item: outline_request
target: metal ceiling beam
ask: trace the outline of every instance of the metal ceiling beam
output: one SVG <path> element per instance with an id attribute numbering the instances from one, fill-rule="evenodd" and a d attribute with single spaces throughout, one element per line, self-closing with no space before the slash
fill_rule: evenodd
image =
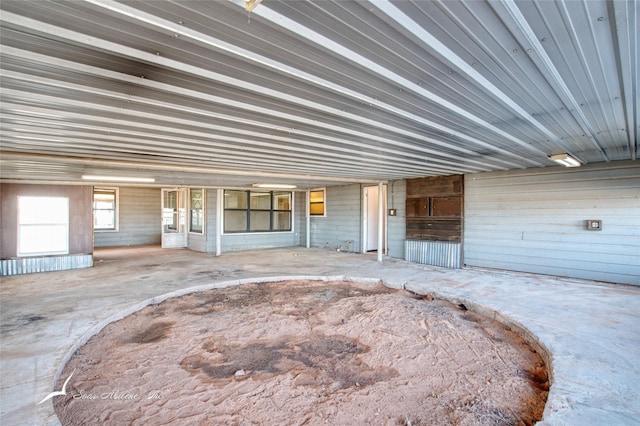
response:
<path id="1" fill-rule="evenodd" d="M 17 58 L 28 57 L 32 60 L 72 72 L 80 72 L 100 78 L 106 78 L 137 85 L 177 95 L 239 108 L 254 113 L 266 114 L 288 120 L 292 120 L 316 127 L 320 124 L 317 121 L 275 111 L 236 101 L 161 83 L 124 74 L 18 49 L 6 45 L 2 51 L 2 56 Z M 449 166 L 460 162 L 460 155 L 453 155 L 420 145 L 399 141 L 330 124 L 322 123 L 323 128 L 374 142 L 379 142 L 390 148 L 378 147 L 379 150 L 394 154 L 399 148 L 424 154 L 440 156 L 452 160 L 445 162 L 434 159 L 435 163 Z M 278 126 L 256 120 L 247 120 L 230 116 L 206 112 L 203 114 L 209 118 L 214 117 L 222 120 L 265 128 L 270 131 L 280 131 L 321 140 L 332 141 L 367 151 L 371 149 L 371 143 L 364 143 L 288 127 Z M 459 170 L 475 171 L 505 169 L 505 165 L 513 167 L 513 163 L 480 156 L 470 149 L 452 147 L 442 144 L 463 155 L 472 156 L 465 161 L 469 164 Z M 35 81 L 41 84 L 54 84 L 58 86 L 97 93 L 97 89 L 15 72 L 3 71 L 7 77 L 29 81 Z M 111 92 L 110 96 L 126 101 L 134 100 L 144 102 L 144 98 L 131 95 Z M 409 132 L 418 139 L 437 144 L 437 140 Z M 185 107 L 175 104 L 172 108 L 183 111 Z M 263 135 L 270 139 L 271 133 Z M 228 128 L 235 132 L 239 130 Z M 425 158 L 427 162 L 432 158 Z"/>
<path id="2" fill-rule="evenodd" d="M 417 133 L 345 112 L 308 101 L 302 101 L 297 103 L 304 106 L 317 105 L 321 111 L 356 121 L 368 126 L 385 130 L 414 139 L 425 141 L 432 145 L 438 146 L 472 156 L 468 161 L 487 169 L 524 168 L 523 163 L 532 166 L 541 166 L 542 163 L 521 157 L 511 152 L 450 129 L 451 134 L 473 142 L 483 148 L 519 160 L 509 162 L 497 158 L 482 162 L 474 159 L 477 154 L 473 150 L 442 142 Z M 82 43 L 88 43 L 99 47 L 103 44 L 115 53 L 150 62 L 154 62 L 160 66 L 166 65 L 170 68 L 215 80 L 220 74 L 187 65 L 151 54 L 112 43 L 85 36 L 71 31 L 9 13 L 4 11 L 1 19 L 36 31 L 67 38 Z M 146 79 L 122 74 L 43 55 L 5 46 L 1 54 L 21 58 L 28 57 L 46 64 L 62 66 L 75 71 L 96 73 L 104 78 L 114 77 L 136 84 L 159 88 L 188 96 L 194 95 L 204 99 L 210 99 L 214 96 L 193 92 L 189 93 L 187 89 L 171 87 L 160 83 L 152 83 Z M 425 153 L 447 156 L 436 149 L 380 137 L 370 133 L 363 133 L 339 127 L 333 126 L 338 131 L 355 134 L 360 137 Z M 217 98 L 218 103 L 227 103 L 251 111 L 257 111 L 258 107 L 228 100 L 224 98 Z M 235 79 L 233 83 L 225 76 L 221 83 L 236 85 L 245 90 L 249 84 Z M 317 121 L 307 120 L 311 125 L 318 126 Z M 291 115 L 290 118 L 300 121 L 300 117 Z M 332 125 L 323 123 L 323 127 L 332 128 Z M 461 156 L 450 156 L 458 161 Z M 491 163 L 503 164 L 501 167 Z M 120 46 L 124 51 L 119 51 Z"/>
<path id="3" fill-rule="evenodd" d="M 416 35 L 420 41 L 430 48 L 430 52 L 441 59 L 459 72 L 467 76 L 468 79 L 483 89 L 488 94 L 495 98 L 505 105 L 518 116 L 530 124 L 547 138 L 557 144 L 561 145 L 565 145 L 563 141 L 525 110 L 516 102 L 461 58 L 418 23 L 399 9 L 389 1 L 385 0 L 371 0 L 371 3 L 377 8 L 395 21 L 399 25 L 411 33 Z"/>
<path id="4" fill-rule="evenodd" d="M 313 75 L 250 51 L 243 49 L 201 33 L 136 9 L 107 0 L 85 0 L 95 5 L 174 33 L 249 61 L 254 62 L 312 85 L 321 87 L 343 95 L 437 130 L 450 134 L 480 146 L 522 160 L 521 157 L 451 128 L 408 112 L 366 95 L 328 81 L 317 75 Z M 295 28 L 295 32 L 315 43 L 320 43 L 325 47 L 329 46 L 335 51 L 350 60 L 364 65 L 397 84 L 401 84 L 416 93 L 427 98 L 477 124 L 490 130 L 528 150 L 536 153 L 544 158 L 548 153 L 539 150 L 490 124 L 440 97 L 367 59 L 358 54 L 343 47 L 321 35 L 305 28 L 283 16 L 262 6 L 253 13 L 291 30 Z M 298 103 L 318 110 L 319 104 L 310 101 L 297 99 L 288 95 L 269 90 L 269 94 L 263 92 L 267 89 L 243 81 L 241 87 L 264 94 Z M 321 105 L 320 110 L 335 115 L 348 117 L 359 121 L 366 120 L 367 125 L 377 124 L 375 120 L 371 120 Z M 542 166 L 544 163 L 528 160 L 531 165 Z M 448 145 L 448 149 L 456 149 L 456 145 Z M 195 74 L 206 76 L 206 74 L 190 71 Z M 227 80 L 228 84 L 240 85 L 236 82 L 232 83 Z M 215 75 L 207 76 L 216 79 Z"/>
<path id="5" fill-rule="evenodd" d="M 279 173 L 241 170 L 183 165 L 176 165 L 137 161 L 110 160 L 50 155 L 28 154 L 3 151 L 2 156 L 2 161 L 16 162 L 21 161 L 44 161 L 61 164 L 69 164 L 95 167 L 120 168 L 141 171 L 175 172 L 237 176 L 242 176 L 252 178 L 268 178 L 298 180 L 302 181 L 307 180 L 325 181 L 339 183 L 357 183 L 378 184 L 381 179 L 368 179 L 327 176 L 319 176 L 308 174 Z"/>
<path id="6" fill-rule="evenodd" d="M 345 58 L 349 61 L 360 65 L 388 80 L 420 96 L 425 98 L 450 111 L 494 133 L 543 158 L 548 154 L 538 149 L 478 117 L 466 110 L 452 103 L 419 85 L 385 68 L 379 64 L 336 42 L 266 7 L 260 7 L 252 13 L 286 29 Z M 435 129 L 469 140 L 469 136 L 448 127 L 413 115 L 412 120 L 423 123 Z M 363 101 L 394 113 L 398 109 L 374 99 Z M 480 145 L 490 145 L 481 141 L 473 139 L 472 142 Z M 494 150 L 498 149 L 493 144 L 489 147 Z M 380 3 L 374 2 L 375 7 L 380 7 Z M 235 0 L 228 0 L 235 3 Z M 543 164 L 538 162 L 538 166 Z"/>
<path id="7" fill-rule="evenodd" d="M 588 119 L 585 115 L 580 104 L 575 98 L 544 48 L 535 33 L 518 7 L 515 1 L 511 0 L 503 0 L 500 4 L 504 7 L 524 38 L 524 40 L 518 40 L 521 46 L 531 46 L 532 51 L 537 55 L 545 71 L 543 74 L 548 82 L 552 85 L 563 100 L 570 106 L 569 110 L 583 130 L 590 136 L 594 146 L 600 153 L 605 161 L 610 161 L 601 145 L 597 133 L 592 127 Z M 569 152 L 578 159 L 583 163 L 586 161 L 574 152 Z M 490 3 L 492 7 L 496 8 L 496 6 Z M 560 6 L 566 9 L 566 6 L 562 5 Z M 576 39 L 579 46 L 580 41 Z"/>
<path id="8" fill-rule="evenodd" d="M 616 48 L 620 62 L 618 67 L 620 76 L 619 77 L 621 86 L 620 91 L 625 95 L 623 99 L 626 118 L 626 126 L 628 130 L 628 147 L 633 160 L 638 159 L 639 142 L 638 137 L 640 130 L 640 107 L 639 103 L 640 93 L 640 55 L 638 51 L 640 47 L 638 36 L 640 32 L 640 6 L 637 1 L 615 1 L 607 4 L 614 10 L 610 13 L 616 30 L 613 34 Z"/>
<path id="9" fill-rule="evenodd" d="M 305 153 L 310 160 L 317 161 L 317 157 L 334 157 L 339 160 L 346 155 L 357 156 L 360 162 L 369 158 L 388 163 L 393 162 L 398 163 L 398 167 L 424 166 L 428 162 L 427 167 L 434 171 L 457 170 L 477 171 L 479 169 L 472 166 L 465 166 L 455 161 L 456 156 L 436 153 L 431 157 L 416 158 L 412 155 L 380 147 L 375 148 L 381 153 L 374 152 L 369 145 L 365 151 L 337 146 L 328 146 L 320 142 L 302 141 L 298 139 L 242 130 L 241 135 L 253 137 L 249 139 L 231 136 L 219 136 L 219 133 L 239 133 L 236 129 L 203 121 L 183 119 L 140 111 L 133 108 L 137 98 L 132 100 L 128 96 L 115 94 L 117 98 L 123 100 L 128 108 L 122 108 L 70 99 L 64 99 L 65 105 L 72 106 L 84 111 L 94 109 L 103 112 L 105 116 L 65 111 L 59 113 L 63 117 L 76 119 L 85 122 L 90 120 L 104 122 L 109 131 L 117 131 L 117 125 L 124 125 L 133 128 L 153 130 L 155 133 L 143 133 L 147 138 L 161 138 L 161 134 L 176 134 L 197 137 L 200 144 L 231 150 L 240 148 L 251 151 L 276 152 L 289 150 L 294 152 Z M 8 99 L 24 100 L 28 99 L 52 105 L 59 101 L 58 97 L 5 88 L 2 93 Z M 13 109 L 21 109 L 25 111 L 35 111 L 39 114 L 50 114 L 56 110 L 52 107 L 44 108 L 23 106 L 19 103 L 4 101 L 2 108 L 9 113 Z M 141 120 L 152 120 L 156 122 L 170 123 L 183 126 L 179 129 L 147 123 Z M 288 145 L 266 142 L 265 139 L 277 141 Z M 118 115 L 118 119 L 114 120 L 107 115 Z M 184 125 L 191 128 L 203 130 L 185 130 Z M 451 161 L 436 157 L 452 157 Z M 44 80 L 36 79 L 42 84 Z"/>
<path id="10" fill-rule="evenodd" d="M 431 157 L 418 156 L 413 152 L 402 152 L 395 149 L 380 147 L 375 148 L 387 154 L 379 154 L 371 152 L 371 144 L 348 142 L 344 139 L 310 132 L 304 132 L 282 127 L 278 130 L 293 135 L 309 136 L 323 142 L 315 142 L 307 140 L 278 136 L 268 133 L 245 130 L 235 127 L 212 124 L 208 122 L 213 118 L 223 121 L 231 121 L 253 126 L 267 128 L 271 131 L 274 127 L 259 121 L 236 118 L 229 115 L 213 113 L 209 111 L 132 95 L 47 78 L 12 71 L 0 70 L 0 77 L 8 78 L 13 80 L 35 83 L 42 87 L 46 86 L 100 96 L 121 101 L 126 105 L 143 105 L 157 107 L 182 113 L 187 112 L 207 120 L 207 122 L 193 121 L 192 125 L 200 127 L 205 126 L 214 131 L 238 134 L 255 138 L 265 139 L 294 144 L 293 149 L 297 151 L 306 151 L 316 155 L 320 152 L 309 148 L 317 148 L 325 155 L 327 149 L 360 156 L 364 155 L 382 158 L 387 161 L 394 156 L 399 157 L 411 156 L 411 158 L 404 158 L 405 162 L 423 165 L 425 161 L 435 162 L 434 167 L 445 166 L 450 167 L 459 162 L 459 156 L 449 155 L 445 153 L 441 154 L 435 150 L 424 151 L 433 155 L 445 157 L 456 161 L 446 161 Z M 262 144 L 255 139 L 238 140 L 247 143 Z M 97 104 L 96 108 L 114 112 L 114 109 Z M 482 167 L 469 167 L 462 168 L 468 171 L 480 171 Z M 340 144 L 328 147 L 325 141 L 333 141 Z M 25 92 L 24 97 L 15 93 L 16 98 L 28 98 L 29 93 Z M 279 149 L 283 146 L 269 145 L 274 149 Z M 344 146 L 354 146 L 358 149 L 346 148 Z M 86 108 L 94 104 L 85 103 Z M 219 139 L 212 133 L 212 139 Z M 411 146 L 411 151 L 420 151 L 415 149 Z M 486 171 L 486 164 L 478 163 L 484 166 Z"/>

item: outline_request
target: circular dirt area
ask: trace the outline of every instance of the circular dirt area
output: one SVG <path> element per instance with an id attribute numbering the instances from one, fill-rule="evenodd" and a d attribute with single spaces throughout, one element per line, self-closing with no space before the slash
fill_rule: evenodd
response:
<path id="1" fill-rule="evenodd" d="M 75 353 L 62 372 L 56 390 L 67 381 L 67 395 L 55 397 L 55 410 L 63 425 L 109 424 L 114 425 L 325 425 L 505 425 L 532 424 L 541 418 L 548 391 L 547 373 L 540 355 L 517 335 L 499 323 L 469 311 L 465 307 L 388 288 L 346 282 L 292 281 L 275 283 L 251 284 L 190 294 L 151 305 L 104 328 Z"/>

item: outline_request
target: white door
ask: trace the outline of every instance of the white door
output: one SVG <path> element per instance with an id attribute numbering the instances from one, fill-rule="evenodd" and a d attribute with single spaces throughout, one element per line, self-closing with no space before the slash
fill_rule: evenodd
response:
<path id="1" fill-rule="evenodd" d="M 162 189 L 162 233 L 161 244 L 162 248 L 175 248 L 186 247 L 187 243 L 186 209 L 187 195 L 187 189 Z"/>
<path id="2" fill-rule="evenodd" d="M 379 190 L 378 186 L 364 187 L 363 226 L 364 230 L 363 234 L 364 238 L 363 244 L 364 252 L 373 251 L 378 249 L 379 201 Z M 383 238 L 386 239 L 386 185 L 384 185 L 382 197 L 383 205 Z M 383 240 L 383 247 L 386 252 L 385 241 Z"/>

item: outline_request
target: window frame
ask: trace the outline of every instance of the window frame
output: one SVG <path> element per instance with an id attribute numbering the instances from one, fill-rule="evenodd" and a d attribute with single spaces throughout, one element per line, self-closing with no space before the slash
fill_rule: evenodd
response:
<path id="1" fill-rule="evenodd" d="M 205 235 L 206 219 L 206 188 L 189 188 L 188 195 L 188 204 L 187 208 L 189 215 L 188 232 L 192 234 L 201 235 Z M 202 195 L 201 201 L 202 205 L 200 211 L 201 209 L 201 218 L 202 222 L 200 231 L 194 231 L 192 228 L 192 221 L 193 215 L 192 202 L 192 198 L 191 194 L 193 190 L 200 190 Z"/>
<path id="2" fill-rule="evenodd" d="M 92 202 L 93 228 L 94 232 L 103 233 L 115 232 L 119 232 L 119 187 L 107 187 L 101 186 L 99 187 L 94 187 L 92 193 Z M 113 191 L 115 195 L 114 200 L 115 206 L 113 210 L 114 220 L 114 228 L 96 228 L 95 219 L 95 214 L 96 210 L 95 203 L 95 195 L 96 191 Z M 109 209 L 97 209 L 100 210 L 111 210 Z"/>
<path id="3" fill-rule="evenodd" d="M 321 188 L 314 188 L 309 190 L 309 200 L 307 200 L 309 216 L 312 217 L 327 217 L 327 201 L 326 186 Z M 321 202 L 311 202 L 311 192 L 322 192 L 323 196 Z M 311 204 L 322 204 L 323 208 L 323 214 L 316 214 L 312 213 Z"/>
<path id="4" fill-rule="evenodd" d="M 258 234 L 289 233 L 294 232 L 294 192 L 290 191 L 274 190 L 261 190 L 229 189 L 223 190 L 222 213 L 222 234 L 228 235 L 249 234 Z M 243 212 L 246 216 L 246 223 L 244 229 L 240 230 L 227 230 L 227 212 Z M 227 192 L 238 192 L 245 193 L 246 197 L 246 207 L 240 208 L 226 208 Z M 261 230 L 251 230 L 252 225 L 251 220 L 252 212 L 256 213 L 260 212 L 269 214 L 269 230 L 259 229 Z M 269 194 L 269 208 L 251 208 L 251 193 L 257 194 L 260 193 L 265 194 Z M 275 222 L 274 218 L 276 214 L 281 212 L 289 213 L 289 229 L 280 230 L 274 228 Z M 280 209 L 275 207 L 276 194 L 285 194 L 289 195 L 289 209 Z"/>

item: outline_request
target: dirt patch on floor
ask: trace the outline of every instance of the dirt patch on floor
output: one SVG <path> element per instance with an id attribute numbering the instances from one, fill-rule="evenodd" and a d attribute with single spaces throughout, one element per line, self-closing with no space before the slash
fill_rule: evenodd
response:
<path id="1" fill-rule="evenodd" d="M 541 418 L 549 387 L 546 369 L 539 354 L 501 324 L 450 303 L 387 288 L 343 282 L 291 281 L 278 283 L 253 284 L 192 294 L 152 305 L 104 328 L 75 353 L 61 374 L 57 389 L 68 379 L 67 395 L 56 397 L 54 407 L 63 425 L 111 424 L 158 425 L 276 425 L 350 424 L 385 425 L 530 425 Z"/>

